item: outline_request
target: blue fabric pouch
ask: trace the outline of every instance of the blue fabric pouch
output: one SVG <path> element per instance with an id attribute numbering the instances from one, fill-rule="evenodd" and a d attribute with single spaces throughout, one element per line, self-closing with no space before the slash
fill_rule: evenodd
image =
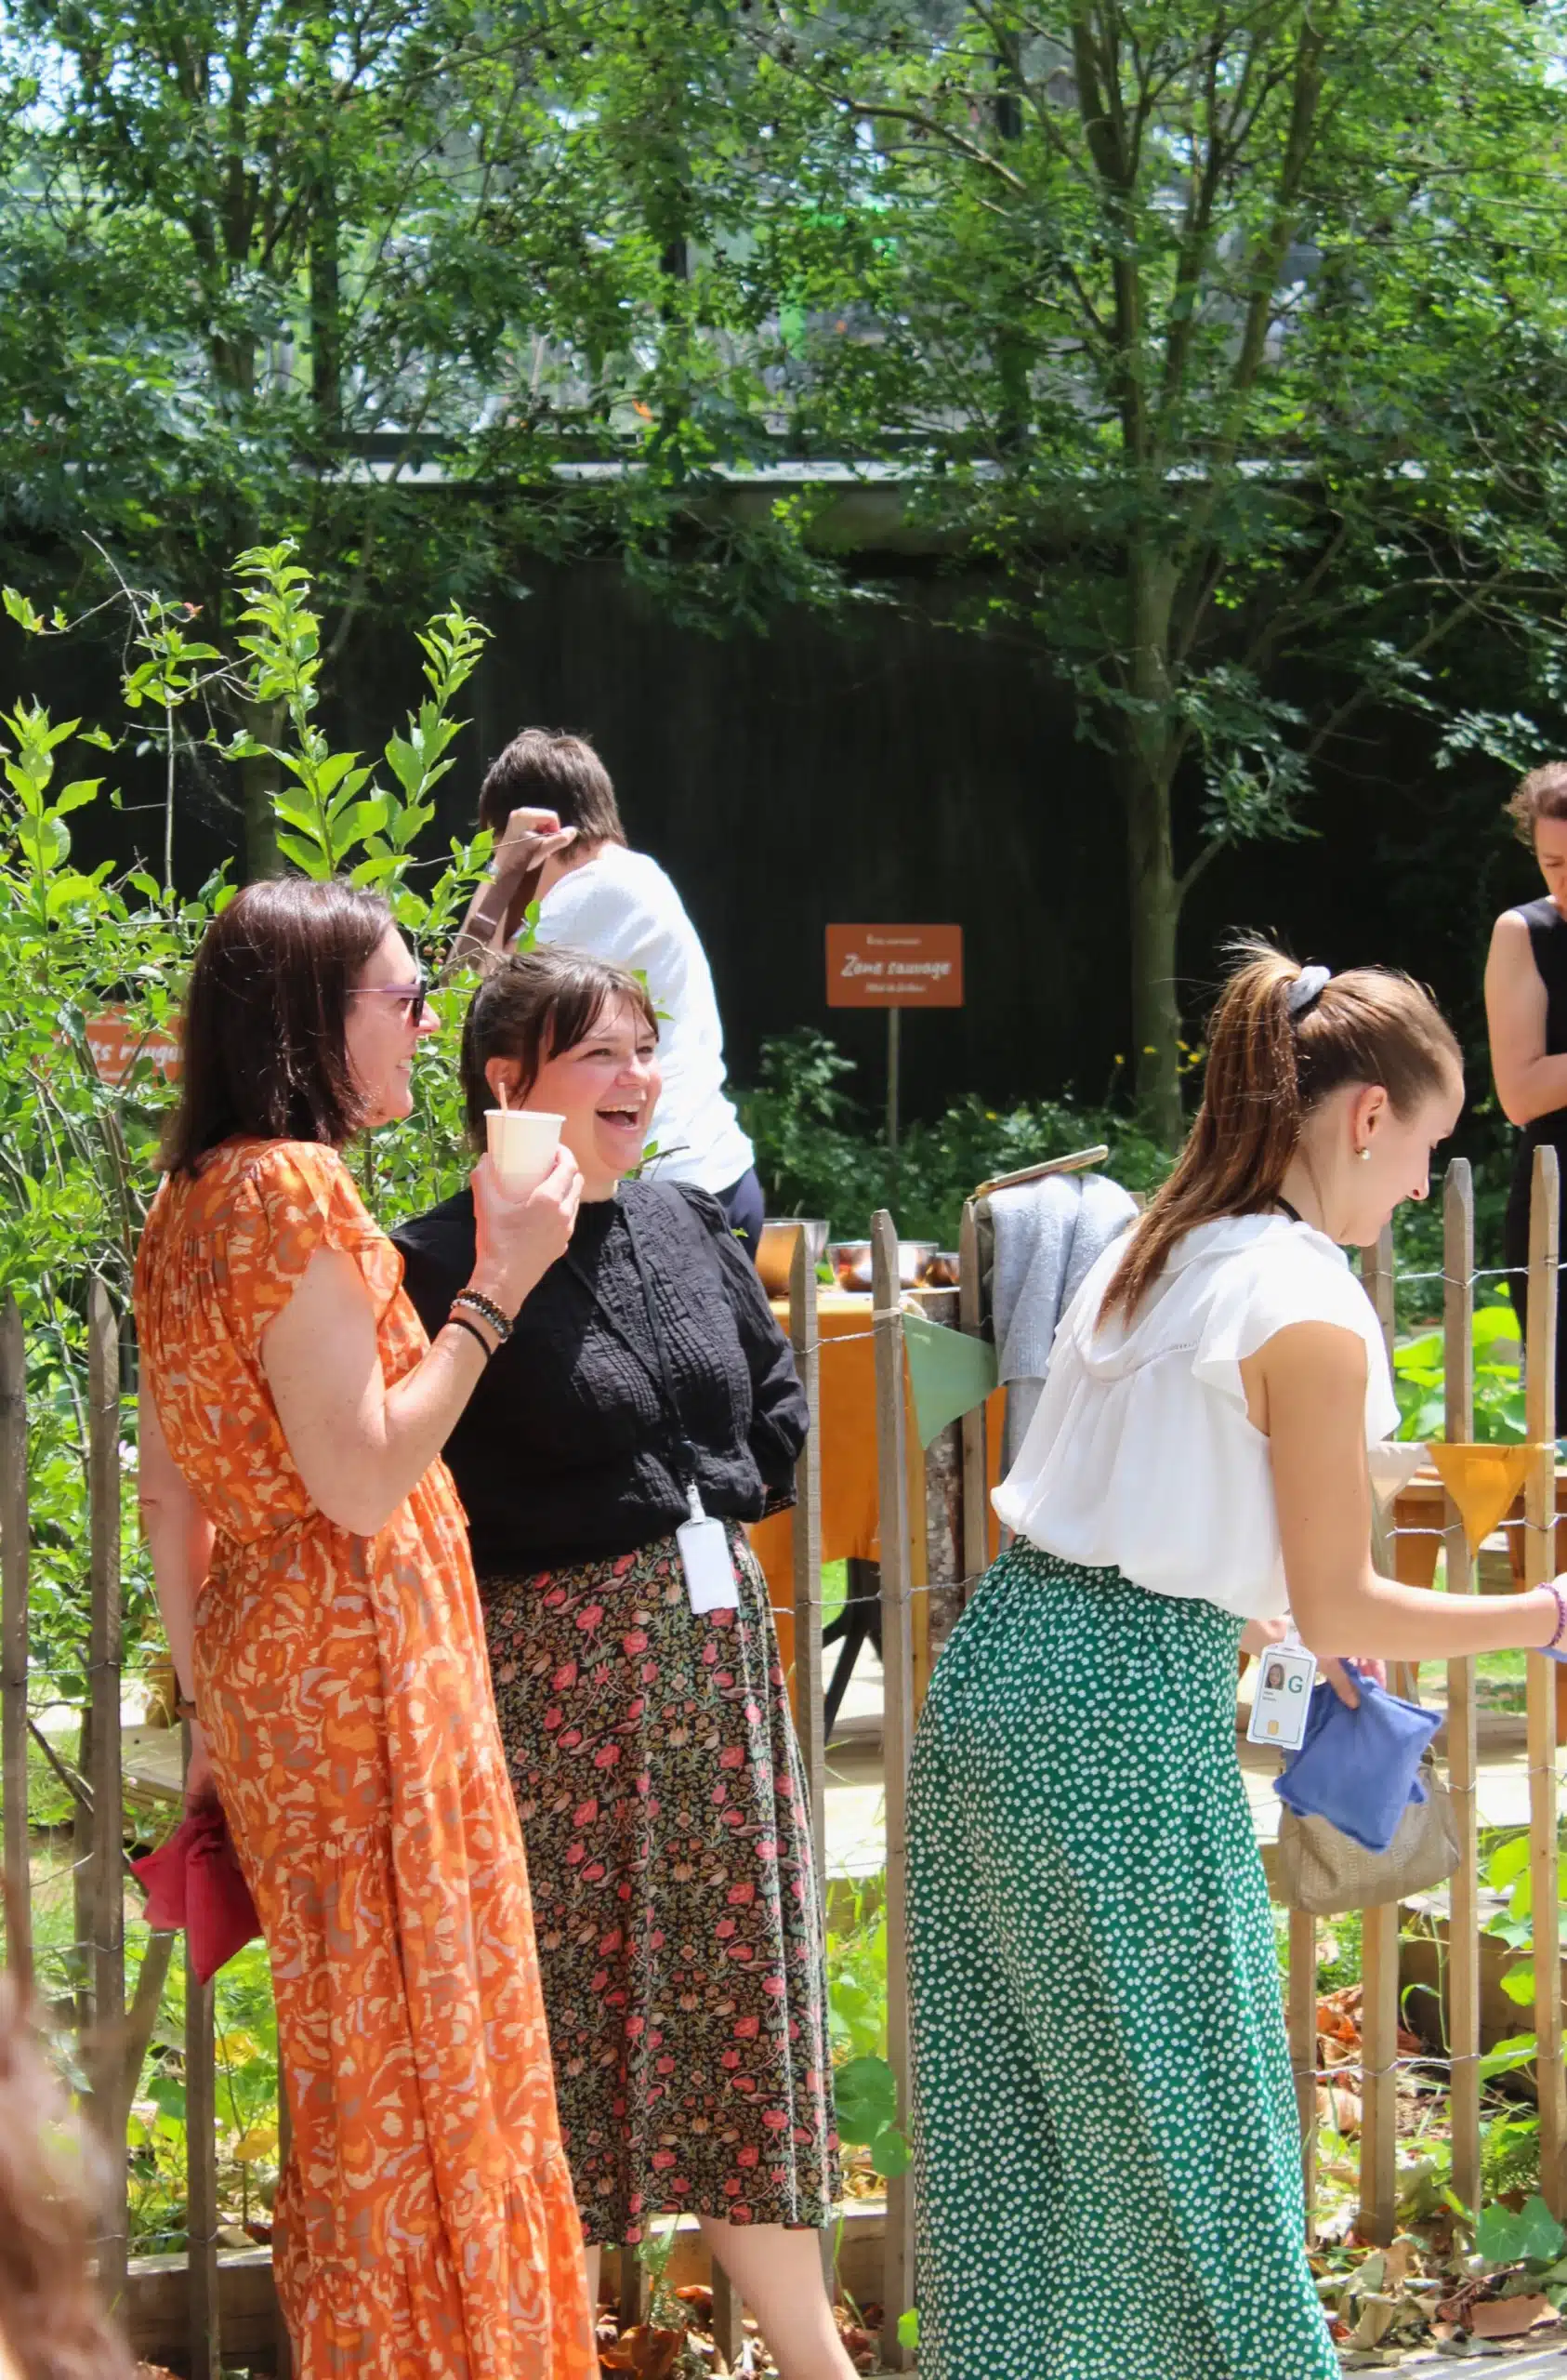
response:
<path id="1" fill-rule="evenodd" d="M 1363 1677 L 1356 1677 L 1361 1700 L 1351 1712 L 1324 1680 L 1313 1688 L 1302 1747 L 1289 1758 L 1275 1783 L 1279 1797 L 1300 1817 L 1321 1817 L 1368 1851 L 1382 1852 L 1391 1844 L 1405 1807 L 1428 1798 L 1418 1775 L 1422 1756 L 1440 1726 L 1440 1715 L 1394 1695 Z"/>

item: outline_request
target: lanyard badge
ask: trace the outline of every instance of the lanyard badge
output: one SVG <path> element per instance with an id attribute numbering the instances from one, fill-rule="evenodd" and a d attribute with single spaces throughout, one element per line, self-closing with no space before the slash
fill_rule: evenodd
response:
<path id="1" fill-rule="evenodd" d="M 691 1516 L 677 1529 L 676 1536 L 691 1610 L 699 1615 L 720 1609 L 735 1609 L 739 1604 L 739 1590 L 726 1528 L 721 1519 L 706 1516 L 697 1488 L 693 1483 L 688 1490 Z"/>
<path id="2" fill-rule="evenodd" d="M 677 1461 L 686 1474 L 689 1517 L 675 1532 L 691 1607 L 696 1615 L 738 1608 L 740 1591 L 724 1521 L 705 1514 L 697 1480 L 698 1456 L 681 1418 L 677 1392 L 659 1325 L 649 1272 L 629 1209 L 623 1209 L 629 1247 L 641 1288 L 656 1366 L 656 1377 L 677 1447 Z"/>
<path id="3" fill-rule="evenodd" d="M 1246 1740 L 1281 1751 L 1297 1752 L 1304 1740 L 1310 1699 L 1317 1673 L 1316 1658 L 1300 1644 L 1289 1642 L 1266 1648 L 1258 1657 L 1258 1672 Z"/>

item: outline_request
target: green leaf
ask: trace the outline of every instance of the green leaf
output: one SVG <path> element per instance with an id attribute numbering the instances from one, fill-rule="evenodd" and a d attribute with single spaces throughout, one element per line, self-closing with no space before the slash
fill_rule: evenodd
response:
<path id="1" fill-rule="evenodd" d="M 910 2350 L 917 2349 L 919 2340 L 919 2317 L 917 2307 L 908 2307 L 899 2317 L 897 2326 L 897 2335 L 900 2345 Z"/>
<path id="2" fill-rule="evenodd" d="M 103 781 L 99 778 L 88 780 L 77 780 L 66 785 L 54 799 L 50 806 L 55 814 L 59 815 L 91 803 L 96 799 Z"/>
<path id="3" fill-rule="evenodd" d="M 319 844 L 305 841 L 301 837 L 281 831 L 277 836 L 278 849 L 296 866 L 304 875 L 315 880 L 326 880 L 334 872 L 331 858 L 323 852 Z"/>
<path id="4" fill-rule="evenodd" d="M 898 2127 L 889 2125 L 882 2130 L 870 2144 L 870 2155 L 875 2171 L 889 2178 L 906 2173 L 912 2163 L 912 2153 L 905 2135 Z"/>
<path id="5" fill-rule="evenodd" d="M 839 2135 L 850 2145 L 868 2147 L 895 2123 L 897 2115 L 896 2083 L 891 2068 L 883 2056 L 869 2055 L 852 2058 L 835 2071 L 833 2082 Z"/>
<path id="6" fill-rule="evenodd" d="M 1508 1970 L 1501 1978 L 1501 1990 L 1517 2005 L 1531 2006 L 1534 1998 L 1534 1971 L 1532 1964 L 1524 1964 Z"/>
<path id="7" fill-rule="evenodd" d="M 1532 2033 L 1502 2039 L 1480 2059 L 1480 2070 L 1482 2081 L 1498 2074 L 1516 2070 L 1535 2061 L 1538 2052 L 1537 2037 Z"/>
<path id="8" fill-rule="evenodd" d="M 1528 1869 L 1531 1851 L 1530 1838 L 1527 1833 L 1520 1833 L 1502 1843 L 1487 1861 L 1483 1871 L 1486 1884 L 1495 1890 L 1507 1889 Z"/>
<path id="9" fill-rule="evenodd" d="M 1567 2231 L 1551 2215 L 1543 2199 L 1535 2193 L 1518 2213 L 1495 2204 L 1482 2209 L 1476 2227 L 1474 2250 L 1488 2265 L 1498 2266 L 1525 2262 L 1553 2266 L 1567 2244 Z"/>
<path id="10" fill-rule="evenodd" d="M 7 615 L 29 634 L 37 635 L 45 632 L 46 623 L 28 598 L 8 585 L 0 588 L 0 600 Z"/>

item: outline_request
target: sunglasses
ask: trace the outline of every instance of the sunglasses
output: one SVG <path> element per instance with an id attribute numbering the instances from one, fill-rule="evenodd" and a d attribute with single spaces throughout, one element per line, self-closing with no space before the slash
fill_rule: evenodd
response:
<path id="1" fill-rule="evenodd" d="M 405 1021 L 411 1029 L 417 1029 L 423 1019 L 430 996 L 428 984 L 423 978 L 416 984 L 352 987 L 350 997 L 379 997 L 396 1000 L 403 1010 Z"/>

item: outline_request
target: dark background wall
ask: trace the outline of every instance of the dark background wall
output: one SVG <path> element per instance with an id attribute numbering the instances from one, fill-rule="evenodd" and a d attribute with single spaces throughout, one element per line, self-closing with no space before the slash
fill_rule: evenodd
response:
<path id="1" fill-rule="evenodd" d="M 481 767 L 521 724 L 591 733 L 615 778 L 632 840 L 659 858 L 678 883 L 711 955 L 736 1080 L 753 1078 L 762 1039 L 806 1023 L 824 1027 L 861 1061 L 866 1100 L 881 1097 L 882 1019 L 824 1007 L 823 928 L 828 921 L 958 921 L 967 932 L 968 1006 L 908 1020 L 905 1101 L 925 1113 L 969 1088 L 994 1101 L 1073 1090 L 1097 1100 L 1127 1051 L 1126 934 L 1120 810 L 1105 756 L 1077 736 L 1071 700 L 1035 654 L 888 609 L 866 612 L 853 634 L 811 615 L 790 615 L 770 637 L 714 638 L 680 626 L 610 562 L 526 569 L 531 596 L 493 610 L 494 641 L 461 705 L 471 718 L 441 794 L 441 838 L 470 828 Z M 1189 1015 L 1200 1017 L 1227 932 L 1258 924 L 1336 966 L 1377 958 L 1430 980 L 1478 1051 L 1480 974 L 1491 917 L 1533 888 L 1528 856 L 1508 843 L 1499 815 L 1508 780 L 1487 762 L 1442 773 L 1419 723 L 1363 717 L 1319 774 L 1304 840 L 1246 847 L 1218 856 L 1192 893 L 1181 948 Z M 336 667 L 327 724 L 337 738 L 373 749 L 421 692 L 414 640 L 378 629 L 360 636 Z M 9 632 L 0 643 L 0 691 L 38 693 L 58 715 L 118 720 L 112 652 L 26 643 Z M 123 787 L 126 809 L 78 813 L 79 848 L 86 858 L 160 848 L 161 763 L 127 750 L 112 758 L 78 750 L 69 761 Z M 181 784 L 176 872 L 193 883 L 235 846 L 236 824 L 219 773 L 201 782 Z M 953 601 L 939 586 L 920 591 L 932 608 Z"/>

